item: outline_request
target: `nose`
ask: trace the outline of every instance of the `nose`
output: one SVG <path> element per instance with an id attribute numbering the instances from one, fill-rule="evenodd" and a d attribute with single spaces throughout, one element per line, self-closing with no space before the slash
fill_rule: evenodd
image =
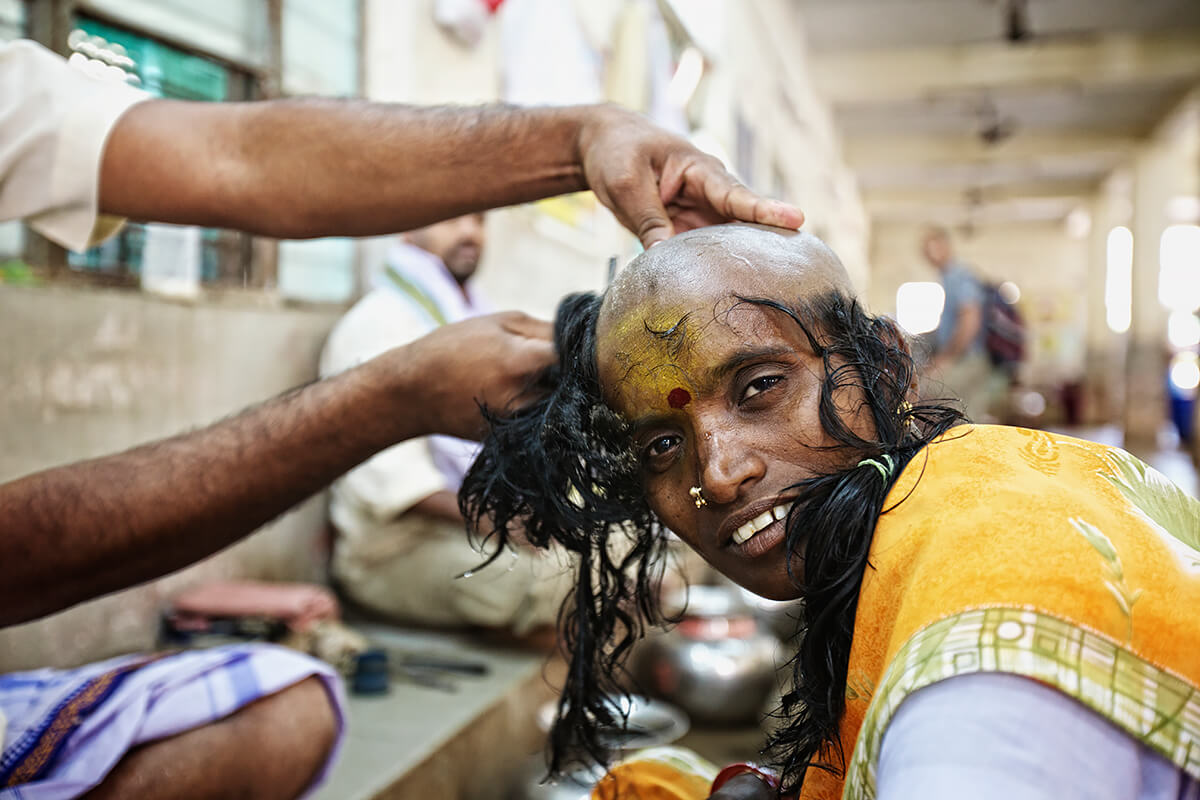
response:
<path id="1" fill-rule="evenodd" d="M 484 221 L 481 215 L 468 215 L 462 218 L 463 225 L 460 228 L 462 238 L 478 247 L 482 247 L 485 232 Z"/>
<path id="2" fill-rule="evenodd" d="M 732 503 L 740 498 L 762 478 L 765 471 L 765 464 L 760 455 L 743 441 L 736 431 L 715 429 L 697 429 L 699 468 L 702 490 L 707 498 L 715 503 L 722 504 Z"/>

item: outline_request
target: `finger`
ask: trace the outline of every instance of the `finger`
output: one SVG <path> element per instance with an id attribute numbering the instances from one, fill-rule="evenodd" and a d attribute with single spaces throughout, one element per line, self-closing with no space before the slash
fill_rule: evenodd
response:
<path id="1" fill-rule="evenodd" d="M 553 341 L 553 325 L 548 321 L 537 318 L 518 312 L 513 312 L 502 320 L 501 324 L 504 329 L 514 334 L 532 339 L 547 341 Z"/>
<path id="2" fill-rule="evenodd" d="M 705 198 L 718 212 L 730 219 L 796 229 L 804 223 L 804 215 L 798 208 L 779 201 L 765 199 L 738 182 L 728 173 L 721 169 L 720 175 L 710 167 L 701 165 L 697 168 L 707 171 L 701 178 Z M 695 180 L 689 174 L 688 180 Z"/>
<path id="3" fill-rule="evenodd" d="M 530 376 L 555 363 L 557 359 L 554 343 L 548 339 L 534 338 L 525 338 L 515 343 L 509 354 L 509 364 L 513 366 L 514 372 L 525 375 Z"/>
<path id="4" fill-rule="evenodd" d="M 616 214 L 639 239 L 644 247 L 648 249 L 658 243 L 671 237 L 675 231 L 660 196 L 658 185 L 651 170 L 643 166 L 639 174 L 617 191 L 612 192 L 612 198 Z"/>

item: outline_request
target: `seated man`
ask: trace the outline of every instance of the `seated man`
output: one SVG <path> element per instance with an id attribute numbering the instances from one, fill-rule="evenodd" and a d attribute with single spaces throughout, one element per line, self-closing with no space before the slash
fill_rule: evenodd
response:
<path id="1" fill-rule="evenodd" d="M 479 566 L 485 557 L 468 539 L 456 496 L 478 444 L 436 434 L 405 442 L 387 449 L 334 483 L 330 517 L 337 532 L 332 571 L 342 590 L 355 602 L 400 621 L 437 626 L 479 626 L 508 629 L 519 636 L 552 623 L 571 579 L 557 555 L 520 548 L 513 550 L 513 561 L 455 580 Z M 376 287 L 354 306 L 332 331 L 321 360 L 321 375 L 337 373 L 389 349 L 412 341 L 440 326 L 487 312 L 487 303 L 469 282 L 478 267 L 485 239 L 483 214 L 470 214 L 405 234 L 391 248 Z"/>

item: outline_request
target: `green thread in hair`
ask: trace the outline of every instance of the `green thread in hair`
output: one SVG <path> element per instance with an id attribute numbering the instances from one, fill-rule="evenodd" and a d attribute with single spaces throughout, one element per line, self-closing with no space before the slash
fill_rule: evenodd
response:
<path id="1" fill-rule="evenodd" d="M 867 465 L 871 466 L 878 470 L 885 482 L 889 480 L 894 470 L 894 462 L 891 456 L 887 454 L 884 454 L 879 457 L 884 461 L 886 461 L 886 465 L 879 460 L 871 458 L 860 460 L 855 468 Z"/>

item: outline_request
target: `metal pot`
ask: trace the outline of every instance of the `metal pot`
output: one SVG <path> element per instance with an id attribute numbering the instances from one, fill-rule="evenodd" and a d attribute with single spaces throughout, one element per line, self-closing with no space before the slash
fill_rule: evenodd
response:
<path id="1" fill-rule="evenodd" d="M 750 609 L 762 627 L 772 633 L 784 643 L 792 642 L 799 632 L 801 615 L 803 607 L 803 600 L 776 601 L 763 598 L 743 588 L 738 588 L 741 598 Z"/>
<path id="2" fill-rule="evenodd" d="M 690 726 L 686 715 L 677 708 L 663 702 L 637 696 L 616 699 L 617 708 L 627 716 L 626 726 L 608 731 L 608 738 L 612 742 L 611 761 L 616 761 L 634 751 L 673 743 L 686 734 Z M 511 800 L 588 800 L 595 783 L 606 774 L 603 767 L 578 768 L 554 781 L 543 782 L 547 772 L 546 759 L 540 755 L 531 758 L 518 773 L 510 796 Z M 538 714 L 539 725 L 544 732 L 549 731 L 557 712 L 557 700 L 542 706 Z"/>
<path id="3" fill-rule="evenodd" d="M 779 648 L 779 641 L 761 626 L 735 587 L 711 586 L 693 586 L 688 590 L 684 617 L 672 629 L 648 637 L 639 647 L 633 659 L 634 672 L 644 690 L 678 705 L 695 720 L 712 724 L 747 725 L 758 721 L 769 697 L 776 688 L 776 659 Z"/>

